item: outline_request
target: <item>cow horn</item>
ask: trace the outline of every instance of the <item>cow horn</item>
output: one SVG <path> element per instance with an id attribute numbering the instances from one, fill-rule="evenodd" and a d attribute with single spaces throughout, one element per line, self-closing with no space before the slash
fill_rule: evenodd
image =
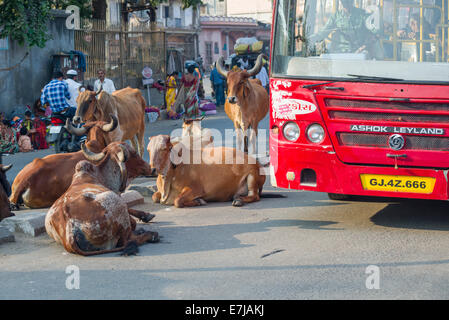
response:
<path id="1" fill-rule="evenodd" d="M 126 162 L 128 159 L 128 151 L 121 145 L 119 145 L 119 146 L 121 150 L 121 151 L 117 153 L 117 158 L 118 156 L 119 161 L 124 162 Z"/>
<path id="2" fill-rule="evenodd" d="M 13 164 L 9 164 L 9 165 L 2 166 L 1 170 L 5 173 L 6 172 L 10 169 L 12 168 Z"/>
<path id="3" fill-rule="evenodd" d="M 118 120 L 116 116 L 112 114 L 110 115 L 111 119 L 111 122 L 107 124 L 102 126 L 102 130 L 105 132 L 111 132 L 117 128 L 118 124 Z"/>
<path id="4" fill-rule="evenodd" d="M 87 130 L 87 129 L 83 127 L 79 128 L 74 127 L 71 123 L 70 119 L 68 118 L 67 117 L 65 127 L 69 133 L 73 134 L 77 136 L 82 136 L 86 134 Z"/>
<path id="5" fill-rule="evenodd" d="M 220 57 L 216 63 L 216 67 L 218 72 L 224 77 L 227 78 L 228 74 L 228 71 L 223 68 L 223 61 L 224 61 L 223 57 Z"/>
<path id="6" fill-rule="evenodd" d="M 91 151 L 86 147 L 85 143 L 84 142 L 81 146 L 83 154 L 84 154 L 85 158 L 89 160 L 90 161 L 100 161 L 104 159 L 106 155 L 103 152 L 99 153 L 95 153 Z"/>
<path id="7" fill-rule="evenodd" d="M 263 65 L 263 59 L 266 59 L 267 61 L 268 57 L 266 55 L 262 54 L 260 54 L 257 59 L 255 65 L 252 69 L 247 71 L 247 72 L 250 76 L 254 76 L 258 74 L 260 71 Z"/>

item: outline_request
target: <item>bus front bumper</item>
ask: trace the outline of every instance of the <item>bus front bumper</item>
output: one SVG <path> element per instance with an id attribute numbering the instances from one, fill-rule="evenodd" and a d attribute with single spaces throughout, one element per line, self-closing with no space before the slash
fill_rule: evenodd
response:
<path id="1" fill-rule="evenodd" d="M 270 150 L 270 179 L 273 187 L 351 195 L 390 197 L 439 200 L 449 200 L 448 169 L 410 168 L 393 167 L 389 166 L 361 165 L 346 164 L 340 161 L 334 151 L 329 149 L 309 148 L 297 148 L 278 146 L 276 150 Z"/>

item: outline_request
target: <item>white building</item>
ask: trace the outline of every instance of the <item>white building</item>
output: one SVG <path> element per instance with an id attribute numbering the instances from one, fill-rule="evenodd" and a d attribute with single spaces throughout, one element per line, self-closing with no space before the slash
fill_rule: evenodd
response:
<path id="1" fill-rule="evenodd" d="M 273 0 L 248 0 L 244 1 L 240 0 L 203 0 L 203 5 L 201 8 L 201 15 L 206 16 L 220 16 L 250 18 L 266 23 L 272 23 L 273 9 Z"/>

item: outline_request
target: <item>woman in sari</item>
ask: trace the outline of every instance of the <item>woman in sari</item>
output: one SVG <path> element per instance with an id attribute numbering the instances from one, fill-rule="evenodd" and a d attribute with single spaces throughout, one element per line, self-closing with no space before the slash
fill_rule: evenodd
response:
<path id="1" fill-rule="evenodd" d="M 195 116 L 195 117 L 199 115 L 199 106 L 198 95 L 199 81 L 199 77 L 195 75 L 195 67 L 196 66 L 192 65 L 187 68 L 188 73 L 183 76 L 181 81 L 182 85 L 179 91 L 174 108 L 182 104 L 183 104 L 186 116 L 189 117 Z"/>
<path id="2" fill-rule="evenodd" d="M 46 141 L 46 128 L 45 124 L 39 117 L 35 117 L 33 121 L 33 126 L 35 134 L 33 136 L 35 140 L 34 142 L 36 149 L 48 149 L 48 145 Z"/>
<path id="3" fill-rule="evenodd" d="M 0 125 L 0 152 L 3 153 L 8 153 L 13 154 L 19 151 L 19 147 L 17 143 L 16 137 L 16 133 L 7 120 L 4 120 Z"/>
<path id="4" fill-rule="evenodd" d="M 176 100 L 176 91 L 177 85 L 175 75 L 178 73 L 174 72 L 172 74 L 168 76 L 166 84 L 167 92 L 166 90 L 166 95 L 165 99 L 166 99 L 167 112 L 168 116 L 170 119 L 174 119 L 178 117 L 178 115 L 174 109 L 173 108 L 174 105 Z"/>

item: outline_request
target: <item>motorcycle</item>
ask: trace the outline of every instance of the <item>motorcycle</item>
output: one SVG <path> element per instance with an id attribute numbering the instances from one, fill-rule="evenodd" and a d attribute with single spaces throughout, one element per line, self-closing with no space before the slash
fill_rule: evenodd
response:
<path id="1" fill-rule="evenodd" d="M 56 153 L 75 152 L 81 150 L 81 143 L 86 140 L 86 136 L 79 137 L 75 135 L 70 133 L 67 129 L 66 125 L 66 121 L 71 121 L 71 119 L 66 117 L 62 115 L 51 115 L 51 124 L 49 128 L 49 132 L 47 135 L 47 143 L 54 144 Z M 81 123 L 77 126 L 80 127 Z"/>

